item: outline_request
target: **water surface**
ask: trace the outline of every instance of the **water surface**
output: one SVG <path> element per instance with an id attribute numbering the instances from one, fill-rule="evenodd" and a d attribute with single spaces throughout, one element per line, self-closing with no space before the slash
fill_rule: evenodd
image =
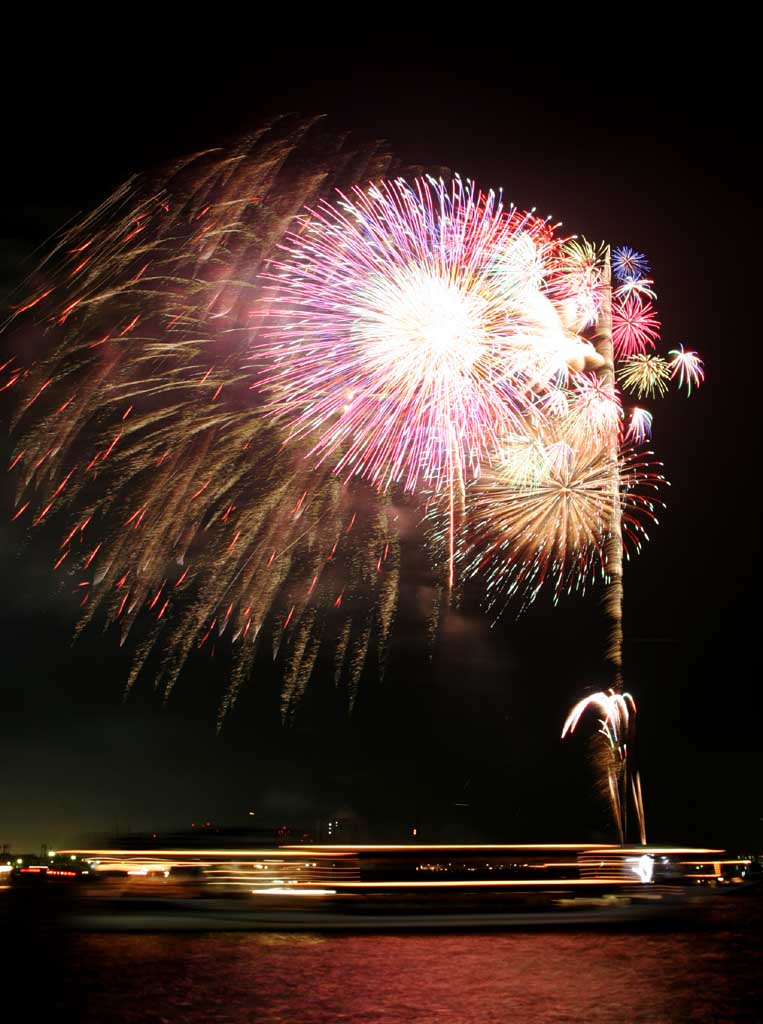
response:
<path id="1" fill-rule="evenodd" d="M 675 1023 L 763 1021 L 762 892 L 748 891 L 723 898 L 694 925 L 563 931 L 506 931 L 475 933 L 335 934 L 306 933 L 62 934 L 49 937 L 59 959 L 49 975 L 55 1019 L 90 1024 L 161 1022 L 233 1024 L 324 1024 L 347 1021 L 362 1024 L 561 1024 L 565 1022 Z"/>

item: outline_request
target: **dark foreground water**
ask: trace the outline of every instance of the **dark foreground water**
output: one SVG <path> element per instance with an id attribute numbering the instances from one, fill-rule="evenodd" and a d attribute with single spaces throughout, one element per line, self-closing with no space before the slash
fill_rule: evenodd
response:
<path id="1" fill-rule="evenodd" d="M 763 892 L 753 890 L 718 899 L 706 914 L 692 924 L 598 930 L 400 934 L 238 933 L 71 934 L 56 930 L 43 935 L 18 937 L 22 944 L 5 963 L 4 1002 L 7 1011 L 14 988 L 24 1000 L 12 1016 L 17 1020 L 68 1022 L 169 1022 L 229 1024 L 319 1024 L 348 1021 L 381 1024 L 454 1024 L 591 1022 L 656 1023 L 763 1021 Z"/>

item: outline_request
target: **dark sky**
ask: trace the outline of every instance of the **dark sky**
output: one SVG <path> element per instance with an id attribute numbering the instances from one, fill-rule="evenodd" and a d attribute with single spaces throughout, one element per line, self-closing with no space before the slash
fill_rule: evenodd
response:
<path id="1" fill-rule="evenodd" d="M 759 438 L 752 352 L 760 343 L 755 318 L 760 259 L 759 162 L 749 119 L 754 87 L 749 62 L 695 52 L 681 64 L 657 58 L 643 75 L 608 79 L 595 64 L 563 73 L 564 63 L 516 65 L 501 50 L 267 50 L 199 61 L 177 47 L 173 56 L 144 49 L 138 63 L 105 47 L 93 54 L 54 50 L 5 75 L 0 287 L 5 294 L 34 264 L 29 255 L 66 219 L 95 205 L 129 174 L 236 135 L 275 111 L 326 112 L 329 126 L 363 139 L 384 138 L 405 162 L 447 166 L 487 187 L 501 185 L 512 201 L 561 218 L 568 230 L 641 249 L 652 259 L 665 341 L 697 347 L 706 359 L 708 382 L 696 396 L 654 402 L 655 443 L 672 483 L 666 512 L 645 553 L 626 567 L 626 683 L 639 699 L 641 756 L 651 840 L 763 844 L 759 751 L 761 723 L 757 599 L 760 516 L 756 490 Z M 215 708 L 225 664 L 194 661 L 165 708 L 146 679 L 125 704 L 120 700 L 129 654 L 96 625 L 72 647 L 75 611 L 67 592 L 54 590 L 49 569 L 52 539 L 8 524 L 13 496 L 6 486 L 2 493 L 0 615 L 3 661 L 0 720 L 0 840 L 21 847 L 70 842 L 81 831 L 156 828 L 198 820 L 245 821 L 307 823 L 336 812 L 354 811 L 380 838 L 417 821 L 424 838 L 463 836 L 523 841 L 598 838 L 607 834 L 607 812 L 591 796 L 583 743 L 560 744 L 557 734 L 569 703 L 600 677 L 601 621 L 598 594 L 552 606 L 544 599 L 517 621 L 509 614 L 491 631 L 471 594 L 450 621 L 431 665 L 411 623 L 402 621 L 383 686 L 367 671 L 355 717 L 347 721 L 325 681 L 318 679 L 293 729 L 280 729 L 271 679 L 251 686 L 220 736 L 215 734 Z"/>

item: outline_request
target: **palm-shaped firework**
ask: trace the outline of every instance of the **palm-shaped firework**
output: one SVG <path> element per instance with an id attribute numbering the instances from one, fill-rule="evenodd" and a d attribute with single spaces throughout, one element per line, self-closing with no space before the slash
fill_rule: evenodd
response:
<path id="1" fill-rule="evenodd" d="M 611 690 L 592 694 L 580 700 L 571 710 L 563 726 L 562 739 L 573 733 L 584 713 L 593 708 L 598 714 L 598 739 L 597 764 L 603 792 L 610 805 L 613 817 L 621 843 L 625 842 L 628 832 L 628 806 L 633 803 L 640 842 L 646 844 L 646 832 L 640 776 L 634 765 L 633 750 L 635 743 L 635 727 L 636 703 L 630 694 Z"/>

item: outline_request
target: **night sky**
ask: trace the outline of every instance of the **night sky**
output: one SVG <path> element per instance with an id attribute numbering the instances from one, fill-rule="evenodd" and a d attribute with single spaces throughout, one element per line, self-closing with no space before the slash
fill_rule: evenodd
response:
<path id="1" fill-rule="evenodd" d="M 128 176 L 183 153 L 218 144 L 277 112 L 327 113 L 327 126 L 362 140 L 384 138 L 405 163 L 446 166 L 486 187 L 503 186 L 508 200 L 564 221 L 566 230 L 639 248 L 651 258 L 667 349 L 682 341 L 703 354 L 709 379 L 697 395 L 653 401 L 655 446 L 672 483 L 662 519 L 643 555 L 625 567 L 625 679 L 639 701 L 640 753 L 650 840 L 763 846 L 759 621 L 757 615 L 759 415 L 754 391 L 760 233 L 756 190 L 760 170 L 747 110 L 752 79 L 748 61 L 655 63 L 631 90 L 591 68 L 563 74 L 557 65 L 514 65 L 498 51 L 412 50 L 271 50 L 211 63 L 147 53 L 128 69 L 113 52 L 45 55 L 26 78 L 15 72 L 4 85 L 5 180 L 0 201 L 0 296 L 7 307 L 10 291 L 34 266 L 33 252 L 67 219 L 94 206 Z M 471 590 L 448 620 L 432 662 L 428 662 L 416 615 L 422 581 L 407 581 L 383 685 L 369 658 L 355 715 L 349 720 L 326 679 L 315 678 L 294 727 L 283 729 L 278 721 L 276 680 L 265 673 L 249 687 L 219 736 L 214 713 L 225 674 L 225 659 L 194 658 L 166 706 L 143 676 L 126 703 L 121 699 L 130 653 L 96 623 L 72 646 L 76 607 L 70 587 L 55 589 L 50 569 L 56 532 L 34 534 L 9 521 L 14 497 L 6 483 L 0 493 L 0 619 L 3 665 L 0 701 L 0 840 L 20 849 L 68 843 L 84 832 L 188 826 L 193 821 L 306 825 L 335 814 L 365 821 L 372 839 L 399 836 L 416 824 L 423 839 L 578 840 L 610 837 L 607 809 L 592 796 L 584 743 L 557 738 L 568 706 L 591 685 L 603 683 L 600 593 L 563 601 L 555 610 L 546 594 L 519 620 L 509 611 L 492 631 Z M 7 402 L 3 414 L 3 458 L 9 450 Z"/>

